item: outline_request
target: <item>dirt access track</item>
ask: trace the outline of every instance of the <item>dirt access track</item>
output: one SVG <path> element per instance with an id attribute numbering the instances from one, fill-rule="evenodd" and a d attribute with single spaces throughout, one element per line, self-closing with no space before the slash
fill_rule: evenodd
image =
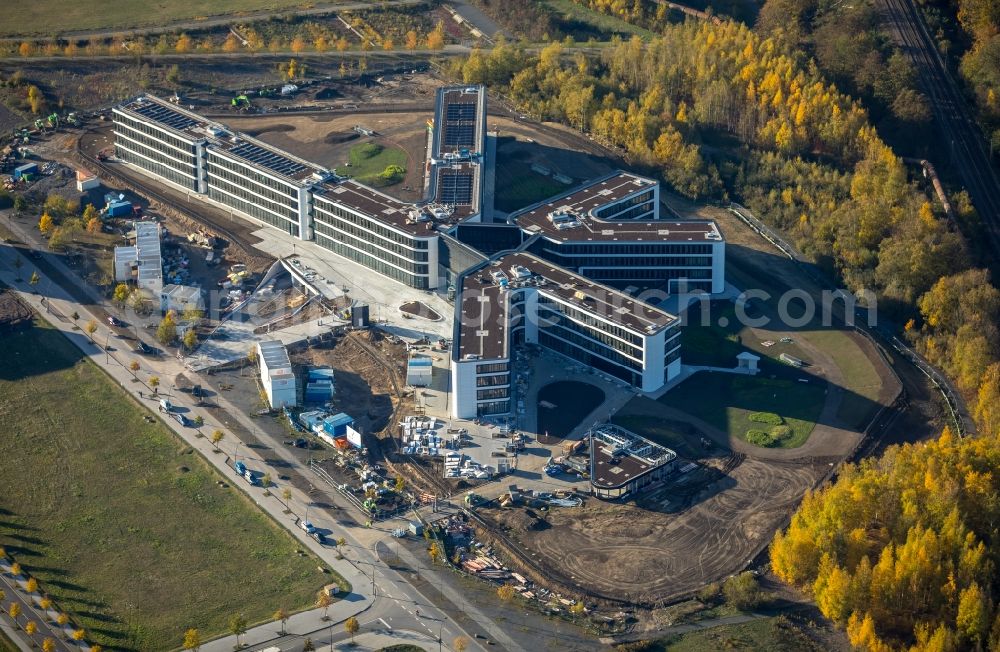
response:
<path id="1" fill-rule="evenodd" d="M 653 607 L 683 599 L 707 584 L 738 572 L 750 565 L 767 545 L 776 529 L 783 526 L 806 492 L 822 481 L 862 440 L 862 435 L 843 424 L 838 411 L 845 391 L 858 381 L 844 367 L 843 352 L 811 347 L 812 371 L 830 386 L 819 422 L 807 443 L 796 449 L 761 449 L 733 439 L 713 427 L 648 399 L 636 399 L 622 410 L 675 433 L 671 445 L 682 457 L 697 461 L 703 467 L 623 504 L 587 498 L 582 508 L 554 508 L 545 513 L 521 507 L 510 509 L 491 508 L 477 510 L 492 531 L 501 533 L 497 541 L 512 563 L 544 585 L 616 603 Z M 739 281 L 750 282 L 756 275 L 773 273 L 776 257 L 758 253 L 751 246 L 753 236 L 737 223 L 720 220 L 728 242 L 738 241 L 733 262 L 741 262 Z M 872 412 L 894 401 L 900 386 L 873 344 L 864 338 L 850 333 L 846 342 L 855 344 L 877 371 L 879 385 Z M 781 268 L 793 284 L 796 272 Z M 806 344 L 804 334 L 789 333 Z M 701 438 L 714 443 L 707 451 Z"/>

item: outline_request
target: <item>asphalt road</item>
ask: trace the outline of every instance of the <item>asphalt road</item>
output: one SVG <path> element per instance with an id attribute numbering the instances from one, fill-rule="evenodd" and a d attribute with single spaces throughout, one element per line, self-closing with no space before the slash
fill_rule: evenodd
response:
<path id="1" fill-rule="evenodd" d="M 471 642 L 474 636 L 466 633 L 443 611 L 435 606 L 400 575 L 378 559 L 373 547 L 380 539 L 389 538 L 388 532 L 405 522 L 385 523 L 385 531 L 346 527 L 331 516 L 313 508 L 308 517 L 317 527 L 329 529 L 348 541 L 348 559 L 341 559 L 333 547 L 320 545 L 297 526 L 301 515 L 316 498 L 289 483 L 287 487 L 292 490 L 291 513 L 286 513 L 284 504 L 278 497 L 284 487 L 279 483 L 271 487 L 269 496 L 259 488 L 249 487 L 227 463 L 228 457 L 213 452 L 213 445 L 193 428 L 185 428 L 172 419 L 163 419 L 164 423 L 193 448 L 197 450 L 235 486 L 247 492 L 257 505 L 287 529 L 302 545 L 351 582 L 354 590 L 347 598 L 336 603 L 329 610 L 334 625 L 377 606 L 380 617 L 398 618 L 405 625 L 419 607 L 422 615 L 434 619 L 446 641 L 464 634 Z M 41 314 L 48 314 L 51 322 L 125 390 L 150 403 L 151 410 L 157 400 L 147 382 L 149 377 L 173 378 L 184 370 L 181 361 L 172 356 L 141 356 L 142 370 L 136 383 L 127 367 L 133 356 L 103 351 L 95 342 L 111 341 L 115 334 L 107 325 L 108 310 L 101 305 L 93 290 L 63 264 L 60 256 L 44 254 L 46 262 L 77 287 L 73 288 L 79 297 L 90 297 L 91 301 L 79 301 L 39 268 L 40 281 L 33 292 L 26 281 L 17 282 L 12 257 L 8 248 L 0 260 L 0 279 L 15 289 Z M 321 610 L 316 609 L 291 616 L 286 630 L 297 636 L 307 636 L 329 629 Z M 241 638 L 256 646 L 282 637 L 274 624 L 256 627 Z M 77 311 L 83 324 L 92 319 L 100 325 L 91 342 L 81 331 L 73 331 L 73 320 L 57 318 Z M 202 412 L 187 395 L 172 392 L 170 401 L 192 418 Z M 241 448 L 240 457 L 252 469 L 266 469 L 266 464 L 255 449 Z M 201 646 L 205 652 L 229 652 L 236 641 L 233 637 L 226 637 Z M 232 419 L 249 421 L 249 417 L 220 395 L 215 400 Z M 34 234 L 28 226 L 16 221 L 9 221 L 12 231 L 26 242 L 33 242 Z M 136 329 L 137 336 L 151 346 L 159 347 L 147 329 Z M 227 428 L 205 413 L 204 429 Z M 294 467 L 286 470 L 308 474 L 301 462 L 292 456 L 287 460 Z M 36 267 L 30 259 L 26 259 L 20 275 L 26 279 Z M 285 458 L 290 452 L 278 446 L 274 452 Z M 520 646 L 513 644 L 499 649 L 520 650 Z M 484 628 L 495 627 L 492 622 L 478 623 Z M 481 649 L 474 641 L 468 649 Z M 227 433 L 232 442 L 236 435 Z"/>
<path id="2" fill-rule="evenodd" d="M 3 609 L 0 613 L 0 629 L 23 650 L 39 649 L 45 639 L 51 638 L 55 644 L 55 650 L 79 652 L 80 648 L 66 640 L 71 632 L 69 627 L 64 628 L 54 621 L 58 613 L 51 609 L 47 611 L 40 608 L 32 597 L 24 591 L 23 584 L 27 578 L 23 574 L 16 577 L 10 573 L 9 561 L 0 559 L 0 588 L 5 594 Z M 21 613 L 17 619 L 18 627 L 14 628 L 9 613 L 10 604 L 19 604 Z M 23 628 L 29 621 L 34 622 L 39 630 L 33 635 L 28 635 Z"/>

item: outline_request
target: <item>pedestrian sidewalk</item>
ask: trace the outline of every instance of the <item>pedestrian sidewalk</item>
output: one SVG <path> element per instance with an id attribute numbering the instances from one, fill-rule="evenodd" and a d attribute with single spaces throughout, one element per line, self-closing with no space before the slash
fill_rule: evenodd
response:
<path id="1" fill-rule="evenodd" d="M 89 360 L 102 369 L 128 393 L 141 402 L 140 392 L 148 399 L 156 394 L 146 381 L 138 380 L 128 368 L 131 359 L 117 353 L 103 351 L 94 343 L 111 339 L 107 322 L 88 307 L 76 303 L 62 287 L 56 284 L 27 260 L 21 270 L 22 279 L 35 270 L 39 276 L 37 287 L 48 296 L 34 293 L 26 280 L 16 281 L 17 274 L 11 259 L 0 260 L 0 280 L 16 291 L 29 305 L 80 349 Z M 265 512 L 291 533 L 303 547 L 352 584 L 353 592 L 330 607 L 330 618 L 342 620 L 367 610 L 372 605 L 367 576 L 346 558 L 341 558 L 335 549 L 324 547 L 310 537 L 296 525 L 298 518 L 293 514 L 285 513 L 286 507 L 278 498 L 283 488 L 274 484 L 267 493 L 263 488 L 249 486 L 226 462 L 227 457 L 216 451 L 209 438 L 170 419 L 161 419 L 164 424 L 219 471 L 233 486 L 241 489 Z M 322 610 L 314 609 L 293 616 L 287 623 L 288 631 L 311 632 L 328 625 L 322 618 Z M 185 370 L 179 361 L 169 355 L 157 360 L 143 359 L 143 366 L 153 371 L 141 375 L 172 378 Z M 280 636 L 279 628 L 270 624 L 257 627 L 241 637 L 243 641 L 264 642 Z M 228 637 L 201 647 L 207 652 L 231 651 L 236 638 Z M 240 453 L 250 467 L 264 468 L 264 461 L 254 450 L 246 447 Z M 100 326 L 91 338 L 76 327 L 76 323 L 85 324 L 92 320 Z M 79 285 L 77 276 L 58 260 L 52 260 L 53 265 L 70 280 Z M 307 505 L 313 499 L 290 484 L 294 500 Z M 171 402 L 194 412 L 196 406 L 186 405 L 181 396 L 171 396 Z M 65 317 L 75 312 L 79 314 L 78 321 Z M 91 288 L 86 288 L 88 296 L 94 296 Z"/>

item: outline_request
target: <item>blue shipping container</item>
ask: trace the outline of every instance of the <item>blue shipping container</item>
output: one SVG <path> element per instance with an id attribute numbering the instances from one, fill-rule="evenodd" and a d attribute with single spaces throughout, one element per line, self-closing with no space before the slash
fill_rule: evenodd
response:
<path id="1" fill-rule="evenodd" d="M 27 163 L 15 168 L 13 175 L 14 180 L 19 179 L 26 175 L 38 173 L 38 167 L 37 163 Z"/>
<path id="2" fill-rule="evenodd" d="M 124 201 L 119 201 L 107 205 L 107 216 L 114 217 L 126 216 L 132 213 L 132 206 L 130 202 Z"/>

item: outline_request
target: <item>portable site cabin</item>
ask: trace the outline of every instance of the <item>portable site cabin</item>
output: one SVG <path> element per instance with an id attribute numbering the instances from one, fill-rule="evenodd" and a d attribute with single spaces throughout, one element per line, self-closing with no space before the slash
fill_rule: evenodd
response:
<path id="1" fill-rule="evenodd" d="M 428 386 L 432 383 L 433 371 L 433 362 L 431 358 L 427 356 L 417 355 L 412 355 L 408 362 L 407 369 L 407 384 L 414 387 L 424 387 Z"/>

